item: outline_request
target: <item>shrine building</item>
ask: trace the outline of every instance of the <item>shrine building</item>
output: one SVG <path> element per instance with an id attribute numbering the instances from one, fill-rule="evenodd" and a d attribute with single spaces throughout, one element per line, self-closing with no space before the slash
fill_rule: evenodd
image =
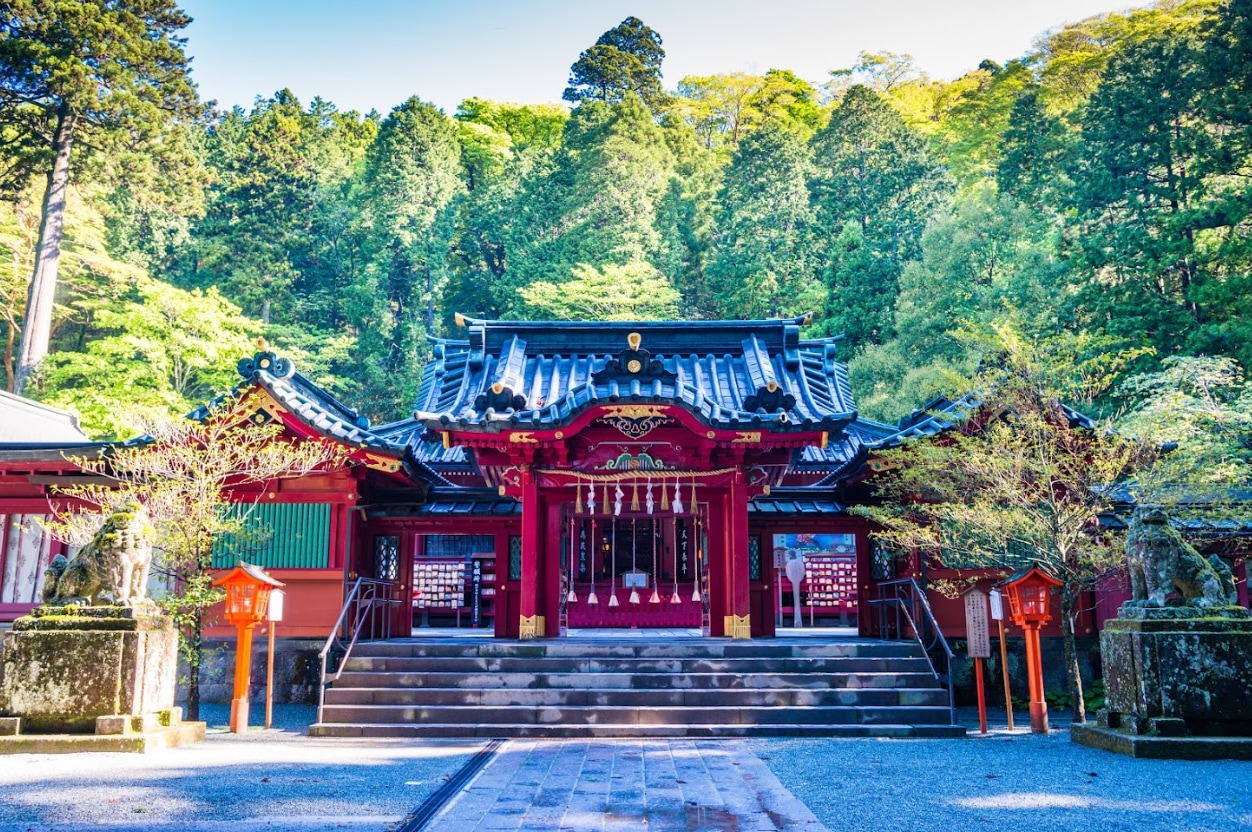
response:
<path id="1" fill-rule="evenodd" d="M 390 633 L 399 637 L 425 627 L 477 627 L 511 639 L 558 638 L 570 628 L 682 628 L 734 639 L 773 637 L 778 622 L 837 627 L 866 635 L 875 631 L 871 605 L 880 583 L 925 572 L 916 555 L 894 558 L 872 546 L 868 523 L 845 508 L 871 498 L 875 450 L 949 428 L 942 400 L 891 426 L 859 418 L 835 339 L 802 339 L 803 319 L 670 322 L 518 322 L 457 318 L 467 337 L 435 340 L 411 417 L 377 427 L 321 389 L 285 359 L 265 351 L 241 362 L 239 388 L 256 421 L 277 420 L 293 437 L 323 437 L 344 446 L 348 460 L 339 468 L 234 494 L 235 500 L 258 503 L 252 517 L 274 531 L 269 541 L 244 552 L 222 550 L 217 566 L 233 566 L 238 557 L 261 566 L 287 586 L 285 637 L 326 638 L 352 585 L 362 578 L 387 585 L 394 600 Z M 67 428 L 66 413 L 4 401 L 31 430 L 0 441 L 0 623 L 28 612 L 38 601 L 44 568 L 66 546 L 47 535 L 36 520 L 51 513 L 57 487 L 80 480 L 72 458 L 106 448 Z M 964 630 L 959 604 L 932 597 L 937 617 L 950 637 Z M 798 610 L 784 566 L 797 558 L 806 566 Z M 1077 631 L 1094 634 L 1098 613 L 1084 612 Z"/>

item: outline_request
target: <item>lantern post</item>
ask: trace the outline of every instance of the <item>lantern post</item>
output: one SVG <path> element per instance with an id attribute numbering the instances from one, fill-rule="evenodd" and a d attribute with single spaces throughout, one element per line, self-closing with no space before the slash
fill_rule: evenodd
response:
<path id="1" fill-rule="evenodd" d="M 1009 599 L 1010 613 L 1014 623 L 1023 628 L 1026 643 L 1027 669 L 1030 704 L 1031 731 L 1035 733 L 1047 733 L 1049 729 L 1046 703 L 1044 699 L 1039 632 L 1041 627 L 1050 620 L 1049 599 L 1051 588 L 1062 586 L 1062 582 L 1048 575 L 1036 567 L 1012 574 L 1001 586 L 1004 594 Z"/>
<path id="2" fill-rule="evenodd" d="M 248 722 L 250 670 L 253 628 L 266 619 L 271 592 L 284 584 L 272 578 L 258 567 L 239 561 L 236 567 L 215 579 L 213 585 L 222 587 L 226 590 L 225 618 L 237 628 L 237 645 L 230 727 L 232 733 L 246 733 Z"/>

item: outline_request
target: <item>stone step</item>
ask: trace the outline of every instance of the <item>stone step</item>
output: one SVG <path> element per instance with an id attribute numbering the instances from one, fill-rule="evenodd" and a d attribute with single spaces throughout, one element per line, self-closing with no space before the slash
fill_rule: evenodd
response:
<path id="1" fill-rule="evenodd" d="M 379 671 L 344 672 L 331 690 L 355 687 L 498 689 L 589 689 L 750 689 L 798 688 L 803 689 L 844 689 L 927 688 L 935 685 L 935 676 L 928 669 L 922 672 L 800 673 L 688 673 L 684 674 L 615 672 L 590 674 L 578 673 L 409 672 Z"/>
<path id="2" fill-rule="evenodd" d="M 891 723 L 869 724 L 726 724 L 624 725 L 620 724 L 562 725 L 523 723 L 478 725 L 471 723 L 447 723 L 407 724 L 319 723 L 309 727 L 310 736 L 381 738 L 582 738 L 718 738 L 741 737 L 839 737 L 854 738 L 869 737 L 954 739 L 966 736 L 965 726 L 942 724 L 901 724 Z"/>
<path id="3" fill-rule="evenodd" d="M 441 641 L 419 640 L 398 640 L 357 644 L 353 655 L 370 657 L 457 658 L 511 657 L 516 658 L 704 658 L 790 658 L 920 657 L 920 648 L 913 642 L 883 642 L 867 640 L 841 640 L 833 642 L 742 642 L 693 639 L 675 641 L 632 643 L 615 641 L 563 639 L 533 643 L 501 642 L 459 639 L 446 639 Z"/>
<path id="4" fill-rule="evenodd" d="M 611 724 L 652 725 L 744 724 L 749 725 L 785 724 L 947 724 L 951 718 L 947 706 L 922 706 L 722 707 L 662 707 L 646 708 L 615 706 L 453 706 L 329 705 L 323 707 L 322 721 L 326 723 L 384 724 L 447 724 L 452 723 L 570 725 L 582 726 Z"/>
<path id="5" fill-rule="evenodd" d="M 326 705 L 479 706 L 518 706 L 541 707 L 555 706 L 636 707 L 732 707 L 903 706 L 948 706 L 947 691 L 939 687 L 910 689 L 801 689 L 784 687 L 731 689 L 631 689 L 471 688 L 431 688 L 349 687 L 327 690 Z"/>
<path id="6" fill-rule="evenodd" d="M 431 672 L 522 672 L 627 673 L 631 674 L 648 673 L 794 673 L 919 672 L 930 669 L 928 663 L 923 657 L 869 657 L 708 658 L 574 657 L 542 658 L 513 656 L 495 657 L 372 657 L 353 654 L 344 666 L 344 671 Z"/>

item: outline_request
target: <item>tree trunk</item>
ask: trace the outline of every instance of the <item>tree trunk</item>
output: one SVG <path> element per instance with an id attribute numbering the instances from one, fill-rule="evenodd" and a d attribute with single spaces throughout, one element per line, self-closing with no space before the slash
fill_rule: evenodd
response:
<path id="1" fill-rule="evenodd" d="M 1061 596 L 1061 624 L 1063 636 L 1064 656 L 1071 699 L 1071 712 L 1073 723 L 1086 723 L 1086 716 L 1082 681 L 1078 663 L 1074 629 L 1074 616 L 1075 600 L 1069 587 L 1064 587 Z"/>
<path id="2" fill-rule="evenodd" d="M 203 626 L 203 618 L 202 609 L 197 608 L 192 615 L 191 631 L 186 636 L 188 643 L 187 657 L 188 661 L 187 709 L 185 718 L 189 721 L 199 721 L 200 691 L 200 673 L 203 656 L 202 634 Z"/>
<path id="3" fill-rule="evenodd" d="M 13 391 L 20 394 L 31 375 L 37 369 L 48 353 L 53 309 L 56 291 L 67 193 L 70 176 L 70 158 L 76 114 L 63 102 L 57 110 L 57 121 L 52 143 L 54 161 L 43 200 L 38 241 L 36 245 L 34 268 L 29 290 L 20 347 L 20 353 Z"/>

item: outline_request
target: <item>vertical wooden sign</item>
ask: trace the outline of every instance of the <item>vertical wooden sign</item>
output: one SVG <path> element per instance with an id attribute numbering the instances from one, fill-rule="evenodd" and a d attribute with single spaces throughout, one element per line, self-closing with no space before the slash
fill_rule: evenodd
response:
<path id="1" fill-rule="evenodd" d="M 984 683 L 983 660 L 991 655 L 990 648 L 988 602 L 988 594 L 978 588 L 971 588 L 964 593 L 967 642 L 968 654 L 974 661 L 981 734 L 987 734 L 987 725 Z"/>
<path id="2" fill-rule="evenodd" d="M 991 656 L 988 605 L 988 594 L 978 589 L 972 589 L 964 593 L 967 640 L 968 638 L 968 653 L 971 658 L 987 658 Z"/>

